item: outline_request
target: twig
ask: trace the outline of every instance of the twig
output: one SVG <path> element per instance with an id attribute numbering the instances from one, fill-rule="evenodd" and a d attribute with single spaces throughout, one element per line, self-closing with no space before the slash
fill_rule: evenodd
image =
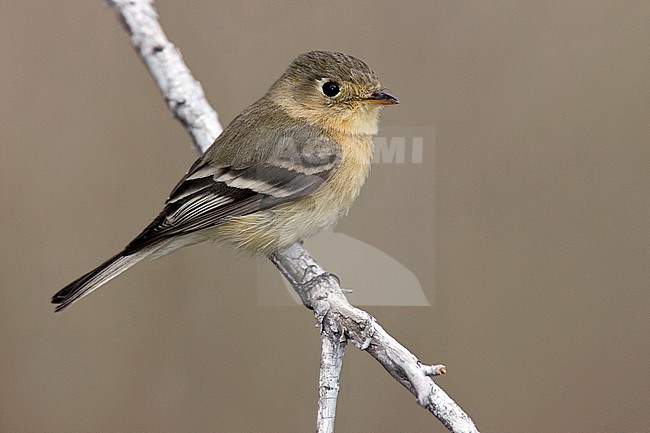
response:
<path id="1" fill-rule="evenodd" d="M 340 377 L 346 341 L 340 332 L 336 332 L 334 325 L 335 321 L 331 322 L 321 328 L 321 359 L 319 379 L 319 393 L 317 419 L 317 429 L 318 433 L 333 433 L 335 420 L 336 406 L 339 389 Z M 328 317 L 325 321 L 330 322 Z"/>
<path id="2" fill-rule="evenodd" d="M 472 421 L 452 399 L 432 381 L 430 377 L 446 373 L 444 365 L 424 365 L 410 352 L 386 332 L 371 315 L 349 304 L 338 283 L 337 279 L 325 271 L 298 242 L 281 253 L 274 254 L 270 259 L 293 286 L 305 306 L 313 310 L 321 330 L 321 341 L 322 345 L 317 426 L 319 433 L 333 433 L 336 404 L 339 386 L 340 372 L 346 343 L 350 341 L 360 349 L 368 352 L 399 382 L 415 395 L 419 404 L 431 412 L 453 433 L 479 433 Z M 208 103 L 199 82 L 195 80 L 183 61 L 179 51 L 166 37 L 159 23 L 157 14 L 150 0 L 108 0 L 131 36 L 131 42 L 165 98 L 171 112 L 187 129 L 197 150 L 202 153 L 209 147 L 222 130 L 216 113 Z"/>
<path id="3" fill-rule="evenodd" d="M 170 111 L 189 132 L 194 146 L 199 153 L 204 153 L 223 129 L 216 112 L 210 105 L 199 82 L 195 80 L 191 72 L 184 63 L 180 52 L 175 45 L 168 40 L 158 21 L 158 15 L 150 0 L 109 0 L 108 4 L 115 9 L 122 24 L 130 35 L 131 43 L 148 70 L 165 99 Z"/>
<path id="4" fill-rule="evenodd" d="M 378 361 L 394 378 L 415 395 L 419 404 L 431 412 L 453 433 L 462 433 L 478 432 L 469 416 L 441 389 L 431 379 L 431 377 L 446 373 L 445 365 L 424 365 L 409 351 L 385 331 L 370 314 L 349 304 L 336 279 L 324 270 L 300 244 L 295 244 L 281 253 L 270 258 L 276 266 L 294 286 L 303 303 L 312 309 L 323 329 L 332 329 L 326 332 L 350 342 L 360 349 L 366 351 Z"/>

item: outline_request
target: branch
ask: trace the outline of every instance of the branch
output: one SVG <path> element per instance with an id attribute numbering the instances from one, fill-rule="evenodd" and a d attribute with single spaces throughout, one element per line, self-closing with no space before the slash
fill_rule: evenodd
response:
<path id="1" fill-rule="evenodd" d="M 122 24 L 130 35 L 132 45 L 145 65 L 165 99 L 170 111 L 189 132 L 193 145 L 200 154 L 204 153 L 221 133 L 223 129 L 218 119 L 217 113 L 209 104 L 200 83 L 196 81 L 184 62 L 179 50 L 167 38 L 158 21 L 158 15 L 150 0 L 109 0 L 109 4 L 115 9 Z"/>
<path id="2" fill-rule="evenodd" d="M 432 381 L 431 377 L 446 373 L 446 368 L 442 365 L 424 365 L 409 351 L 385 331 L 370 314 L 351 305 L 343 293 L 336 278 L 324 270 L 300 244 L 294 244 L 282 253 L 272 256 L 271 260 L 296 290 L 304 305 L 313 310 L 323 334 L 332 336 L 331 341 L 343 338 L 373 356 L 395 379 L 416 396 L 418 403 L 433 414 L 453 433 L 478 432 L 472 421 L 452 399 Z"/>
<path id="3" fill-rule="evenodd" d="M 341 332 L 341 328 L 333 327 L 334 321 L 330 325 L 321 327 L 321 359 L 319 379 L 319 394 L 317 418 L 317 433 L 333 433 L 335 420 L 336 404 L 339 390 L 340 376 L 346 342 L 345 338 Z"/>
<path id="4" fill-rule="evenodd" d="M 306 307 L 313 310 L 321 330 L 321 342 L 322 346 L 317 426 L 319 433 L 333 433 L 340 374 L 345 347 L 348 341 L 371 355 L 400 383 L 415 395 L 419 404 L 431 412 L 453 433 L 479 433 L 472 421 L 452 399 L 432 381 L 430 377 L 446 373 L 444 365 L 425 365 L 384 330 L 371 315 L 351 305 L 343 293 L 336 278 L 325 271 L 301 245 L 296 243 L 284 251 L 268 257 L 292 285 Z M 210 146 L 222 130 L 216 113 L 207 101 L 200 83 L 196 81 L 183 61 L 179 51 L 166 37 L 158 21 L 157 14 L 150 0 L 108 0 L 131 37 L 131 42 L 149 71 L 165 99 L 171 112 L 187 129 L 197 150 L 202 153 Z"/>

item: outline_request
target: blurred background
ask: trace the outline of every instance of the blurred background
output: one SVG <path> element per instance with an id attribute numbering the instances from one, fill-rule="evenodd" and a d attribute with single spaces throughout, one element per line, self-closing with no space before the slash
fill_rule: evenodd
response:
<path id="1" fill-rule="evenodd" d="M 156 4 L 169 39 L 175 42 L 225 124 L 261 95 L 297 54 L 314 49 L 340 50 L 365 59 L 402 103 L 383 112 L 381 125 L 394 131 L 417 127 L 435 131 L 435 140 L 425 140 L 421 163 L 376 164 L 359 201 L 336 231 L 385 252 L 416 276 L 430 307 L 368 306 L 385 328 L 426 363 L 445 363 L 450 373 L 435 380 L 471 415 L 482 432 L 640 433 L 650 431 L 648 297 L 650 241 L 650 6 L 644 1 L 362 2 L 232 2 L 159 0 Z M 185 131 L 172 117 L 111 10 L 97 1 L 3 1 L 0 17 L 0 122 L 2 143 L 0 147 L 0 432 L 297 432 L 314 430 L 320 342 L 311 312 L 299 306 L 268 306 L 259 303 L 259 269 L 275 276 L 271 265 L 206 244 L 187 249 L 155 262 L 143 262 L 64 313 L 55 315 L 48 299 L 55 291 L 118 251 L 156 215 L 172 187 L 196 157 Z M 369 356 L 350 346 L 343 371 L 337 426 L 340 432 L 447 431 Z M 344 283 L 367 274 L 350 275 L 332 267 Z M 353 251 L 339 251 L 345 261 L 355 262 Z"/>

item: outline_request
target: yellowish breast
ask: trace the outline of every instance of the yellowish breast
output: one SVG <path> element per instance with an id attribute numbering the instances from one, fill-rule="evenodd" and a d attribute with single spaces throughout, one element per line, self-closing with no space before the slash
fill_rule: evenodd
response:
<path id="1" fill-rule="evenodd" d="M 311 195 L 298 200 L 280 205 L 274 208 L 239 217 L 218 226 L 213 232 L 217 240 L 224 241 L 239 249 L 243 249 L 255 254 L 267 254 L 284 248 L 295 242 L 314 235 L 336 223 L 341 216 L 345 215 L 358 195 L 369 173 L 373 149 L 373 142 L 371 136 L 346 136 L 340 135 L 335 137 L 342 145 L 342 154 L 341 161 L 337 169 L 327 181 Z"/>

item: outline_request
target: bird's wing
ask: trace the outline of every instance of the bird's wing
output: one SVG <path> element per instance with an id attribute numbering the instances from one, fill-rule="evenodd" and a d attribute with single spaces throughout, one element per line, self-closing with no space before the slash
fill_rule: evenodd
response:
<path id="1" fill-rule="evenodd" d="M 173 190 L 161 214 L 137 237 L 126 248 L 124 253 L 129 254 L 173 236 L 182 235 L 212 227 L 230 218 L 248 214 L 307 196 L 321 186 L 336 169 L 340 158 L 341 148 L 327 136 L 311 134 L 308 141 L 294 138 L 273 144 L 271 154 L 265 156 L 265 161 L 231 166 L 213 162 L 213 159 L 200 158 Z"/>

